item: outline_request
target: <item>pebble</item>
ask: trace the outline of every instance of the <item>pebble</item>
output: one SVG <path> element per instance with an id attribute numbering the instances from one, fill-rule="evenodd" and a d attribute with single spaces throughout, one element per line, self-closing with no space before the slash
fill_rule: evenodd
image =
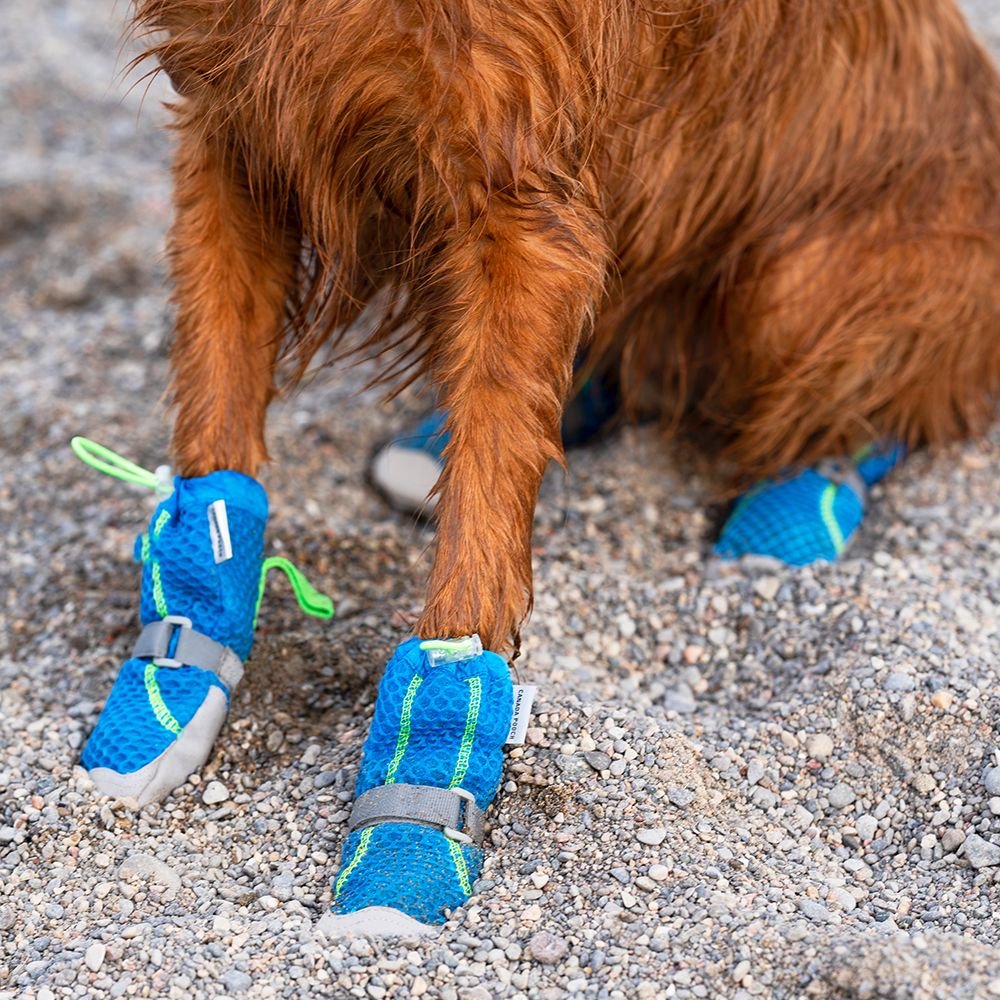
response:
<path id="1" fill-rule="evenodd" d="M 152 882 L 163 886 L 169 890 L 175 891 L 180 888 L 181 878 L 169 865 L 152 856 L 140 853 L 136 853 L 128 856 L 118 868 L 118 877 L 126 881 L 134 879 Z"/>
<path id="2" fill-rule="evenodd" d="M 609 768 L 612 761 L 609 755 L 601 751 L 589 751 L 584 753 L 584 758 L 589 765 L 596 771 L 600 772 Z"/>
<path id="3" fill-rule="evenodd" d="M 670 870 L 667 866 L 660 864 L 652 864 L 648 870 L 648 876 L 656 882 L 664 882 L 670 875 Z"/>
<path id="4" fill-rule="evenodd" d="M 776 596 L 780 587 L 781 581 L 776 576 L 763 576 L 754 581 L 753 588 L 755 592 L 766 601 L 772 601 Z"/>
<path id="5" fill-rule="evenodd" d="M 989 795 L 1000 795 L 1000 767 L 991 767 L 985 771 L 983 782 L 985 789 Z"/>
<path id="6" fill-rule="evenodd" d="M 943 688 L 934 692 L 931 697 L 932 704 L 939 709 L 946 710 L 950 708 L 954 700 L 954 695 L 948 690 Z"/>
<path id="7" fill-rule="evenodd" d="M 830 922 L 834 920 L 833 914 L 823 905 L 809 898 L 803 897 L 798 900 L 798 907 L 803 914 L 809 919 L 816 922 Z"/>
<path id="8" fill-rule="evenodd" d="M 228 993 L 235 994 L 246 992 L 252 985 L 253 981 L 250 975 L 238 969 L 232 969 L 223 974 L 220 980 L 223 986 Z"/>
<path id="9" fill-rule="evenodd" d="M 225 785 L 215 779 L 207 783 L 202 793 L 202 801 L 207 805 L 215 805 L 225 801 L 229 798 L 229 792 Z"/>
<path id="10" fill-rule="evenodd" d="M 96 972 L 100 969 L 104 962 L 106 954 L 106 946 L 100 942 L 93 942 L 86 950 L 84 960 L 87 967 L 91 972 Z"/>
<path id="11" fill-rule="evenodd" d="M 824 760 L 832 755 L 834 748 L 834 744 L 832 738 L 826 733 L 809 734 L 806 740 L 806 751 L 809 756 L 817 760 Z"/>
<path id="12" fill-rule="evenodd" d="M 943 832 L 940 839 L 942 850 L 947 854 L 956 851 L 966 839 L 964 831 L 954 828 L 949 828 Z"/>
<path id="13" fill-rule="evenodd" d="M 853 803 L 856 799 L 856 793 L 850 786 L 844 783 L 837 783 L 829 792 L 827 797 L 831 806 L 838 809 L 845 808 Z"/>
<path id="14" fill-rule="evenodd" d="M 568 945 L 565 939 L 551 932 L 543 930 L 533 935 L 529 943 L 529 951 L 533 959 L 544 964 L 554 964 L 560 961 L 567 953 Z"/>
<path id="15" fill-rule="evenodd" d="M 864 814 L 855 821 L 855 828 L 860 839 L 864 842 L 868 842 L 872 840 L 878 827 L 878 820 L 873 816 L 869 814 Z"/>
<path id="16" fill-rule="evenodd" d="M 679 808 L 684 808 L 694 801 L 695 797 L 695 793 L 689 789 L 677 786 L 668 786 L 667 791 L 667 795 L 668 799 L 671 803 Z"/>
<path id="17" fill-rule="evenodd" d="M 649 846 L 657 846 L 661 845 L 666 837 L 667 832 L 665 828 L 660 827 L 654 828 L 643 828 L 636 831 L 636 838 L 642 843 Z"/>
<path id="18" fill-rule="evenodd" d="M 977 834 L 973 833 L 966 836 L 964 843 L 964 857 L 974 869 L 978 869 L 1000 865 L 1000 846 L 986 840 Z"/>

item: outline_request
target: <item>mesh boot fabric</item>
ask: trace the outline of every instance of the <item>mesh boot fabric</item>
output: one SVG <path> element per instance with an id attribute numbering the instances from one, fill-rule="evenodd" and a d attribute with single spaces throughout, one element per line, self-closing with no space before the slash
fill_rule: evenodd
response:
<path id="1" fill-rule="evenodd" d="M 793 566 L 803 566 L 822 560 L 832 561 L 841 555 L 861 525 L 865 511 L 868 489 L 887 475 L 905 457 L 902 446 L 870 446 L 850 460 L 839 463 L 825 463 L 782 479 L 762 481 L 738 501 L 723 527 L 714 550 L 721 557 L 734 559 L 749 554 L 769 556 Z"/>
<path id="2" fill-rule="evenodd" d="M 507 664 L 500 656 L 486 651 L 471 659 L 432 666 L 418 638 L 403 643 L 389 662 L 379 688 L 374 716 L 365 746 L 355 794 L 359 795 L 377 786 L 399 783 L 463 789 L 472 794 L 479 808 L 487 810 L 500 785 L 503 758 L 502 749 L 509 733 L 513 704 L 513 689 Z M 446 912 L 465 903 L 482 866 L 482 848 L 450 838 L 438 828 L 405 822 L 383 822 L 351 832 L 344 845 L 341 867 L 334 884 L 334 913 L 347 914 L 377 906 L 397 910 L 424 924 L 442 923 Z"/>
<path id="3" fill-rule="evenodd" d="M 266 492 L 255 480 L 234 471 L 222 471 L 198 478 L 174 480 L 174 492 L 156 507 L 148 531 L 136 540 L 136 557 L 142 564 L 140 616 L 143 625 L 174 615 L 190 619 L 193 629 L 230 648 L 242 661 L 250 655 L 261 576 L 267 508 Z M 141 805 L 162 797 L 204 762 L 228 709 L 230 691 L 214 673 L 194 665 L 161 666 L 148 657 L 132 658 L 123 665 L 95 728 L 83 750 L 82 760 L 101 792 L 135 798 Z M 222 500 L 232 555 L 217 562 L 218 506 L 213 538 L 210 508 Z"/>

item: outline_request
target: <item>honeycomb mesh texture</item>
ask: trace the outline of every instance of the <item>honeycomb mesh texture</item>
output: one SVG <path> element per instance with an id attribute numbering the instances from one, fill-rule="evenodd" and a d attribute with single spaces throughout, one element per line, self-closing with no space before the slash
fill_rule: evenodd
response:
<path id="1" fill-rule="evenodd" d="M 163 725 L 151 707 L 144 679 L 147 661 L 131 658 L 121 668 L 100 718 L 83 751 L 82 762 L 87 770 L 103 766 L 123 775 L 138 770 L 163 753 L 175 740 L 176 734 Z M 203 703 L 211 687 L 217 687 L 228 696 L 225 688 L 211 672 L 188 666 L 183 668 L 160 668 L 156 670 L 156 681 L 160 694 L 172 717 L 183 729 Z"/>
<path id="2" fill-rule="evenodd" d="M 143 624 L 161 619 L 163 604 L 167 613 L 189 617 L 195 629 L 230 647 L 244 661 L 250 653 L 262 562 L 267 508 L 266 492 L 256 481 L 236 472 L 224 471 L 193 479 L 176 478 L 174 492 L 158 506 L 151 519 L 148 533 L 137 540 L 136 553 L 143 563 L 140 614 Z M 123 774 L 140 769 L 166 751 L 197 711 L 213 686 L 230 694 L 214 674 L 195 666 L 157 667 L 153 673 L 151 694 L 146 672 L 148 660 L 129 659 L 121 669 L 96 726 L 83 750 L 82 761 L 86 768 L 105 767 Z M 229 560 L 215 564 L 208 518 L 208 505 L 224 498 L 233 555 Z M 161 590 L 159 608 L 153 581 L 158 574 Z"/>
<path id="3" fill-rule="evenodd" d="M 189 617 L 195 629 L 232 648 L 243 661 L 249 656 L 253 639 L 253 623 L 263 557 L 267 504 L 265 491 L 255 480 L 233 471 L 223 471 L 193 479 L 175 479 L 175 491 L 155 509 L 148 533 L 149 558 L 143 564 L 141 607 L 141 619 L 144 624 L 164 618 L 157 606 L 154 587 L 154 568 L 157 564 L 167 613 Z M 208 507 L 217 500 L 225 500 L 233 557 L 215 564 L 208 518 Z"/>
<path id="4" fill-rule="evenodd" d="M 502 749 L 509 732 L 513 705 L 513 690 L 506 661 L 490 651 L 461 662 L 431 666 L 416 637 L 400 645 L 387 667 L 379 688 L 373 719 L 365 746 L 355 794 L 389 783 L 420 784 L 443 788 L 459 786 L 473 794 L 480 809 L 487 810 L 500 784 L 503 761 Z M 336 881 L 334 909 L 345 913 L 370 905 L 391 905 L 425 922 L 442 920 L 443 910 L 463 903 L 482 863 L 480 850 L 456 844 L 435 829 L 414 824 L 381 824 L 373 828 L 361 852 L 363 830 L 351 833 L 345 845 L 340 872 Z M 454 851 L 459 854 L 468 873 L 463 890 Z"/>
<path id="5" fill-rule="evenodd" d="M 793 566 L 801 566 L 822 560 L 832 561 L 842 553 L 862 523 L 865 509 L 865 497 L 858 494 L 850 485 L 836 483 L 815 469 L 808 469 L 788 478 L 764 481 L 745 494 L 736 505 L 723 527 L 714 551 L 723 558 L 737 558 L 749 554 L 769 556 Z M 882 479 L 902 459 L 902 448 L 871 449 L 854 467 L 865 485 L 870 486 Z"/>
<path id="6" fill-rule="evenodd" d="M 482 865 L 483 851 L 474 845 L 454 845 L 439 831 L 429 827 L 405 823 L 384 823 L 371 828 L 367 843 L 363 843 L 364 830 L 354 831 L 347 839 L 343 853 L 342 873 L 358 858 L 355 868 L 347 873 L 334 905 L 335 912 L 348 913 L 370 906 L 392 907 L 424 923 L 433 924 L 445 921 L 445 912 L 463 905 L 468 898 L 471 885 L 478 878 Z M 459 852 L 464 870 L 460 871 L 452 851 Z"/>

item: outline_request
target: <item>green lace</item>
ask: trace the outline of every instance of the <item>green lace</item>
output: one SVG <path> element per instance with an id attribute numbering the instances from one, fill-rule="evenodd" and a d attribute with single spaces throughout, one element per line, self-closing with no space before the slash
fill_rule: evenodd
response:
<path id="1" fill-rule="evenodd" d="M 85 437 L 75 436 L 69 443 L 75 455 L 87 465 L 107 475 L 157 491 L 161 491 L 163 481 L 160 476 L 124 458 L 115 452 Z M 254 628 L 257 623 L 264 595 L 268 571 L 277 569 L 284 573 L 291 584 L 297 602 L 303 613 L 329 621 L 334 615 L 334 603 L 328 596 L 316 590 L 301 571 L 285 557 L 268 557 L 262 564 L 254 616 Z M 169 517 L 165 510 L 154 527 L 154 533 L 158 534 Z M 143 535 L 143 558 L 145 562 L 148 551 L 148 538 Z M 156 600 L 157 610 L 166 615 L 166 604 Z M 153 565 L 154 585 L 158 576 L 158 565 Z"/>

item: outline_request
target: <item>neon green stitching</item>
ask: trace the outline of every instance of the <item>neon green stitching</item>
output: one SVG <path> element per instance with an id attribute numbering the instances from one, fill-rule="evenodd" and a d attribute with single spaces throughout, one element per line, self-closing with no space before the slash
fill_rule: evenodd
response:
<path id="1" fill-rule="evenodd" d="M 394 755 L 388 767 L 384 784 L 391 784 L 395 782 L 395 775 L 406 751 L 407 746 L 410 736 L 412 705 L 417 691 L 423 679 L 419 676 L 414 676 L 411 680 L 403 700 L 400 722 L 400 730 Z"/>
<path id="2" fill-rule="evenodd" d="M 467 897 L 472 895 L 472 889 L 469 877 L 468 868 L 460 844 L 454 840 L 448 839 L 448 845 L 451 856 L 455 866 L 457 876 L 461 887 L 464 893 Z"/>
<path id="3" fill-rule="evenodd" d="M 160 566 L 159 561 L 153 560 L 151 570 L 154 601 L 158 613 L 162 617 L 166 617 L 168 613 L 168 609 L 162 585 Z"/>
<path id="4" fill-rule="evenodd" d="M 461 742 L 454 773 L 448 788 L 459 787 L 467 772 L 474 741 L 481 701 L 482 682 L 480 677 L 476 676 L 467 679 L 470 686 L 470 698 L 465 727 Z"/>
<path id="5" fill-rule="evenodd" d="M 338 877 L 335 886 L 334 893 L 335 897 L 339 895 L 345 881 L 358 865 L 360 864 L 368 849 L 369 843 L 376 827 L 372 826 L 363 830 L 357 847 L 351 861 Z"/>
<path id="6" fill-rule="evenodd" d="M 150 555 L 150 545 L 148 533 L 143 533 L 141 537 L 141 559 L 143 564 L 149 561 Z"/>
<path id="7" fill-rule="evenodd" d="M 838 555 L 844 550 L 846 543 L 834 513 L 834 503 L 837 491 L 837 484 L 831 482 L 824 490 L 820 502 L 821 515 L 828 531 L 835 550 Z"/>
<path id="8" fill-rule="evenodd" d="M 267 575 L 271 569 L 278 569 L 285 574 L 292 586 L 295 597 L 303 612 L 325 620 L 332 618 L 334 614 L 334 604 L 330 598 L 316 590 L 301 571 L 287 559 L 280 557 L 269 557 L 262 562 L 253 627 L 256 627 L 264 595 Z"/>
<path id="9" fill-rule="evenodd" d="M 145 666 L 144 682 L 150 705 L 157 719 L 163 727 L 176 735 L 181 733 L 182 727 L 170 711 L 163 698 L 156 679 L 157 666 L 151 662 Z"/>
<path id="10" fill-rule="evenodd" d="M 156 520 L 153 527 L 153 538 L 157 540 L 162 530 L 170 518 L 170 513 L 165 509 L 161 511 Z"/>

